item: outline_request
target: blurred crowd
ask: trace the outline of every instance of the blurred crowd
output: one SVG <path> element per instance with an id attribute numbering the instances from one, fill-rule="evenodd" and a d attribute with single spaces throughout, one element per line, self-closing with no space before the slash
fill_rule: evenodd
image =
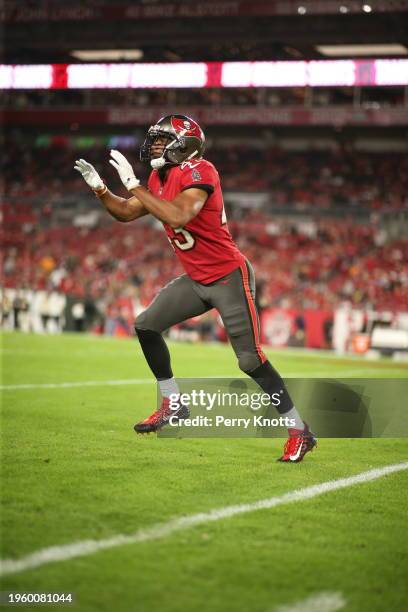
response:
<path id="1" fill-rule="evenodd" d="M 300 221 L 277 221 L 262 212 L 246 215 L 245 222 L 231 222 L 230 226 L 240 247 L 253 263 L 257 273 L 261 307 L 276 306 L 301 310 L 306 308 L 332 310 L 343 300 L 357 308 L 398 311 L 408 308 L 408 240 L 387 241 L 387 232 L 374 225 L 360 224 L 350 217 L 341 220 L 327 219 Z"/>
<path id="2" fill-rule="evenodd" d="M 307 308 L 333 309 L 341 300 L 346 300 L 356 307 L 396 311 L 406 309 L 408 302 L 408 243 L 402 240 L 386 242 L 386 234 L 383 230 L 356 223 L 352 220 L 278 221 L 264 211 L 246 213 L 244 220 L 231 219 L 229 226 L 238 245 L 253 264 L 257 275 L 259 304 L 261 308 L 275 306 L 300 309 Z M 131 296 L 141 308 L 148 304 L 162 286 L 182 271 L 159 223 L 140 221 L 129 224 L 106 222 L 91 228 L 65 226 L 42 228 L 35 214 L 26 209 L 19 222 L 12 216 L 9 227 L 14 229 L 2 237 L 6 247 L 3 272 L 4 286 L 9 287 L 28 287 L 35 290 L 53 290 L 96 302 L 98 311 L 104 315 L 117 308 L 124 296 Z"/>
<path id="3" fill-rule="evenodd" d="M 257 275 L 257 300 L 260 308 L 313 309 L 332 311 L 345 301 L 356 308 L 395 312 L 408 310 L 408 241 L 392 238 L 381 221 L 384 211 L 398 213 L 408 207 L 408 160 L 399 154 L 367 154 L 344 150 L 291 152 L 276 148 L 234 147 L 211 147 L 208 157 L 219 169 L 226 198 L 230 229 L 240 248 L 253 264 Z M 30 299 L 36 303 L 38 325 L 59 328 L 62 324 L 62 310 L 69 304 L 72 329 L 97 328 L 110 334 L 118 322 L 128 334 L 135 317 L 153 298 L 159 289 L 182 271 L 159 222 L 148 218 L 129 224 L 113 222 L 73 168 L 75 158 L 84 157 L 94 163 L 114 191 L 126 195 L 108 162 L 108 150 L 103 145 L 76 151 L 65 140 L 54 142 L 52 147 L 28 147 L 24 139 L 15 138 L 3 155 L 3 185 L 5 196 L 2 209 L 3 287 L 10 290 L 2 295 L 2 317 L 8 326 L 19 321 L 23 327 Z M 146 180 L 147 168 L 138 164 L 135 150 L 127 150 L 127 154 L 139 176 Z M 266 203 L 258 208 L 250 205 L 252 196 L 261 193 L 266 194 Z M 202 320 L 202 334 L 211 336 L 214 331 L 209 317 Z M 358 213 L 366 209 L 365 221 L 358 220 Z M 341 216 L 337 218 L 330 213 L 341 210 Z M 242 197 L 234 204 L 234 193 Z M 277 215 L 278 209 L 289 214 Z"/>
<path id="4" fill-rule="evenodd" d="M 300 210 L 330 210 L 337 207 L 352 210 L 387 210 L 396 211 L 408 208 L 408 157 L 400 153 L 364 153 L 343 148 L 321 151 L 294 152 L 275 147 L 257 147 L 253 145 L 240 145 L 222 146 L 222 140 L 208 148 L 206 158 L 215 164 L 220 174 L 224 192 L 266 193 L 269 208 L 294 208 Z M 109 184 L 120 191 L 121 187 L 116 174 L 108 162 L 109 146 L 100 144 L 90 147 L 85 140 L 83 149 L 74 149 L 67 136 L 53 136 L 52 146 L 28 147 L 24 137 L 16 137 L 6 145 L 3 157 L 3 179 L 8 201 L 17 206 L 28 199 L 34 203 L 42 203 L 57 208 L 61 206 L 61 200 L 68 196 L 77 201 L 89 201 L 89 192 L 85 189 L 82 179 L 73 170 L 74 160 L 83 156 L 94 165 Z M 124 139 L 122 148 L 134 166 L 137 176 L 146 182 L 149 168 L 138 161 L 138 147 L 126 148 Z M 115 140 L 111 138 L 114 148 L 121 148 L 120 143 L 115 146 Z"/>
<path id="5" fill-rule="evenodd" d="M 225 190 L 239 191 L 267 192 L 272 207 L 290 207 L 309 210 L 322 209 L 327 210 L 338 207 L 354 210 L 365 208 L 373 210 L 396 210 L 408 208 L 408 157 L 398 153 L 377 154 L 343 150 L 296 152 L 289 152 L 278 148 L 252 149 L 243 146 L 224 149 L 212 148 L 209 157 L 221 171 L 222 181 Z"/>

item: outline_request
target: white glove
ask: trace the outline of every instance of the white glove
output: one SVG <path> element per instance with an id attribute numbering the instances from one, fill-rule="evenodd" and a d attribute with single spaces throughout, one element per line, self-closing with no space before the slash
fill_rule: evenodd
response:
<path id="1" fill-rule="evenodd" d="M 103 181 L 95 169 L 93 165 L 87 162 L 83 159 L 78 159 L 80 160 L 76 160 L 74 168 L 79 172 L 80 172 L 85 181 L 89 186 L 89 187 L 95 191 L 101 190 L 105 186 Z"/>
<path id="2" fill-rule="evenodd" d="M 110 154 L 113 159 L 110 160 L 110 164 L 116 169 L 124 186 L 129 190 L 131 190 L 139 186 L 140 182 L 135 176 L 133 169 L 131 165 L 123 154 L 116 150 L 111 150 Z"/>

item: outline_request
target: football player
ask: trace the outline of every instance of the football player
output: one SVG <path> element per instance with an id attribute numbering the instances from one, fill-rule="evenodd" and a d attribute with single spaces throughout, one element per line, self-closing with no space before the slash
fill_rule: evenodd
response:
<path id="1" fill-rule="evenodd" d="M 93 166 L 81 158 L 75 166 L 112 216 L 121 222 L 130 222 L 149 213 L 162 222 L 172 247 L 184 267 L 185 273 L 169 283 L 162 289 L 144 312 L 136 318 L 135 328 L 143 353 L 159 385 L 162 396 L 162 406 L 146 419 L 135 425 L 136 432 L 145 433 L 158 430 L 171 420 L 187 418 L 189 410 L 180 404 L 176 410 L 171 410 L 169 397 L 180 392 L 173 376 L 168 348 L 162 335 L 169 327 L 214 308 L 218 310 L 238 360 L 239 368 L 257 382 L 262 389 L 271 396 L 278 392 L 281 399 L 278 410 L 281 415 L 293 421 L 281 460 L 285 462 L 299 462 L 316 444 L 316 438 L 295 408 L 281 377 L 265 356 L 260 345 L 260 325 L 255 303 L 255 281 L 252 266 L 235 244 L 228 230 L 219 175 L 213 164 L 203 158 L 205 138 L 202 130 L 196 121 L 184 115 L 173 114 L 162 118 L 148 130 L 145 141 L 140 150 L 140 160 L 149 163 L 152 169 L 147 188 L 141 185 L 128 161 L 120 152 L 112 150 L 110 162 L 118 172 L 121 180 L 133 197 L 126 199 L 113 194 L 104 183 Z"/>

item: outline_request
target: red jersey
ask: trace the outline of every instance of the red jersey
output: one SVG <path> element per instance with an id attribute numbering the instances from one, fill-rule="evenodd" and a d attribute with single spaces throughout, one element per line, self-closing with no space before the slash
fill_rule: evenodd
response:
<path id="1" fill-rule="evenodd" d="M 179 193 L 189 188 L 200 188 L 208 193 L 208 197 L 199 213 L 188 223 L 184 227 L 174 229 L 163 223 L 168 237 L 187 274 L 194 280 L 203 284 L 208 284 L 224 276 L 241 265 L 245 259 L 232 239 L 227 224 L 219 176 L 213 164 L 206 160 L 192 160 L 170 168 L 162 184 L 157 169 L 151 172 L 148 183 L 148 188 L 151 193 L 162 200 L 173 201 Z"/>

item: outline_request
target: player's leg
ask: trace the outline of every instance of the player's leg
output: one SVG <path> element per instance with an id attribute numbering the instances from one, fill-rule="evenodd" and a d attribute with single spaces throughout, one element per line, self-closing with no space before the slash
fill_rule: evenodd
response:
<path id="1" fill-rule="evenodd" d="M 167 422 L 170 415 L 177 415 L 177 411 L 171 413 L 169 406 L 169 396 L 179 394 L 178 386 L 173 376 L 169 350 L 163 337 L 162 332 L 174 325 L 185 320 L 203 313 L 212 308 L 209 304 L 199 297 L 190 278 L 186 275 L 182 275 L 169 283 L 160 291 L 145 311 L 138 316 L 135 323 L 135 328 L 143 353 L 150 368 L 157 380 L 163 397 L 162 408 L 134 427 L 138 433 L 146 433 L 157 430 Z M 188 411 L 181 406 L 179 417 L 188 416 Z"/>
<path id="2" fill-rule="evenodd" d="M 308 427 L 303 421 L 294 405 L 283 380 L 277 371 L 268 360 L 260 345 L 260 324 L 255 302 L 255 278 L 251 265 L 246 261 L 241 267 L 235 270 L 220 282 L 212 286 L 211 295 L 211 302 L 219 311 L 234 350 L 237 356 L 240 369 L 252 378 L 267 393 L 271 396 L 277 393 L 280 398 L 280 403 L 277 409 L 281 415 L 293 421 L 294 427 L 289 428 L 289 437 L 282 460 L 287 461 L 300 461 L 306 452 L 315 445 L 315 440 Z"/>
<path id="3" fill-rule="evenodd" d="M 171 281 L 163 288 L 159 292 L 145 311 L 138 316 L 135 323 L 135 328 L 145 357 L 153 373 L 158 380 L 170 378 L 172 374 L 169 351 L 161 333 L 176 324 L 203 313 L 212 308 L 195 291 L 193 282 L 187 275 L 183 275 Z"/>

